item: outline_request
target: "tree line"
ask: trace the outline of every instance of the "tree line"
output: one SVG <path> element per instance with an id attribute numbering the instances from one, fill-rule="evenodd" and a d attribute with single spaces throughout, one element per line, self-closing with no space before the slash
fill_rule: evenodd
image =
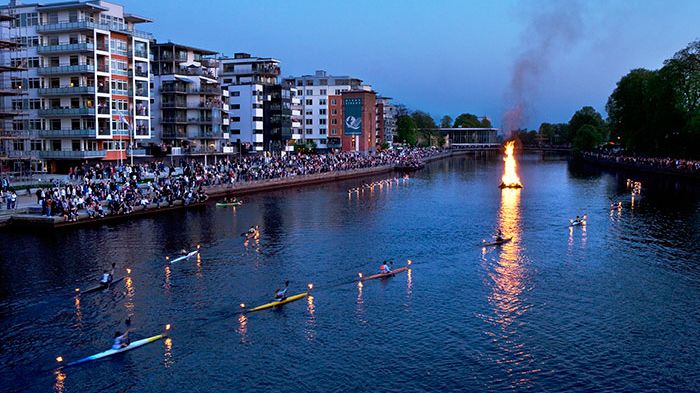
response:
<path id="1" fill-rule="evenodd" d="M 394 141 L 400 143 L 405 143 L 410 145 L 431 146 L 443 146 L 445 143 L 444 136 L 434 130 L 438 127 L 434 119 L 428 113 L 418 110 L 410 112 L 405 107 L 401 106 L 398 112 L 397 125 L 397 129 Z M 490 121 L 487 117 L 481 117 L 468 113 L 462 113 L 453 120 L 451 116 L 445 115 L 440 119 L 439 128 L 489 128 L 493 127 Z"/>

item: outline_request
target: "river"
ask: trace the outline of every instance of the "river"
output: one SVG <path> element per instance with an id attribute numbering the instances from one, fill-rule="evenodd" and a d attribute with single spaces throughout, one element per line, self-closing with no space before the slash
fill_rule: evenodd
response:
<path id="1" fill-rule="evenodd" d="M 102 226 L 43 232 L 3 231 L 0 258 L 0 375 L 3 392 L 159 392 L 279 391 L 283 392 L 412 391 L 700 391 L 698 364 L 700 340 L 700 187 L 664 179 L 641 179 L 641 192 L 634 195 L 627 176 L 573 167 L 565 161 L 542 161 L 536 156 L 520 157 L 519 174 L 525 186 L 522 190 L 498 190 L 502 161 L 464 156 L 434 162 L 407 178 L 397 178 L 350 196 L 347 189 L 394 176 L 387 175 L 247 196 L 237 209 L 209 207 Z M 132 341 L 160 333 L 164 324 L 172 324 L 169 338 L 110 358 L 53 372 L 57 355 L 70 361 L 108 349 L 115 330 L 123 329 L 126 316 L 132 317 Z M 290 294 L 302 292 L 313 282 L 311 296 L 276 309 L 241 315 L 239 304 L 265 304 L 285 280 L 290 280 Z M 73 288 L 89 286 L 113 260 L 121 274 L 127 266 L 132 272 L 113 289 L 76 296 Z M 392 258 L 397 268 L 412 259 L 411 269 L 388 279 L 357 283 L 357 273 L 373 274 L 382 260 Z M 165 256 L 201 245 L 200 256 L 167 266 Z M 498 227 L 515 239 L 499 247 L 479 247 Z M 261 238 L 245 242 L 241 235 L 251 225 L 260 225 Z M 586 213 L 587 226 L 569 228 L 568 219 Z M 623 203 L 622 210 L 609 210 L 610 197 Z"/>

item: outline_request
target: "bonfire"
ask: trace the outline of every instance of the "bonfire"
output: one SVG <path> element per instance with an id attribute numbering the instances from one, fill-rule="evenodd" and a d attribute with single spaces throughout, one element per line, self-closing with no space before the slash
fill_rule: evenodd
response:
<path id="1" fill-rule="evenodd" d="M 502 181 L 499 188 L 522 188 L 523 186 L 518 176 L 516 171 L 517 163 L 514 156 L 515 141 L 508 141 L 505 146 L 505 153 L 504 160 L 505 164 L 504 169 L 504 173 L 502 177 Z"/>

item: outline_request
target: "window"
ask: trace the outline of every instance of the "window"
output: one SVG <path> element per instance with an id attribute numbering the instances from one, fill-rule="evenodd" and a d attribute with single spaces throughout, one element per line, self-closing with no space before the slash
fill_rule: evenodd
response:
<path id="1" fill-rule="evenodd" d="M 41 99 L 29 99 L 29 109 L 41 109 Z"/>
<path id="2" fill-rule="evenodd" d="M 240 109 L 241 105 L 240 107 L 240 104 L 231 104 L 230 108 L 233 109 Z"/>
<path id="3" fill-rule="evenodd" d="M 337 115 L 337 109 L 332 109 L 331 112 L 332 115 Z"/>
<path id="4" fill-rule="evenodd" d="M 228 84 L 232 83 L 232 78 L 224 78 L 223 81 L 224 84 Z"/>
<path id="5" fill-rule="evenodd" d="M 328 80 L 326 79 L 320 79 L 319 84 L 323 86 L 327 85 L 328 84 Z M 324 91 L 323 89 L 322 91 Z"/>
<path id="6" fill-rule="evenodd" d="M 320 128 L 319 132 L 321 135 L 325 135 L 327 134 L 327 130 L 324 128 Z"/>
<path id="7" fill-rule="evenodd" d="M 238 91 L 232 91 L 234 92 L 230 92 L 230 94 L 232 97 L 236 97 L 240 96 L 240 92 Z"/>
<path id="8" fill-rule="evenodd" d="M 321 89 L 320 91 L 320 95 L 325 95 L 323 96 L 327 95 L 327 90 L 325 89 Z"/>
<path id="9" fill-rule="evenodd" d="M 306 90 L 306 95 L 313 95 L 313 90 L 309 89 Z"/>
<path id="10" fill-rule="evenodd" d="M 323 118 L 322 118 L 320 119 L 319 120 L 319 124 L 322 125 L 326 125 L 327 119 Z"/>
<path id="11" fill-rule="evenodd" d="M 313 114 L 313 110 L 309 109 L 305 111 L 305 115 L 310 116 L 314 115 Z"/>
<path id="12" fill-rule="evenodd" d="M 238 135 L 240 134 L 240 129 L 231 129 L 230 132 L 231 134 Z"/>
<path id="13" fill-rule="evenodd" d="M 319 101 L 319 105 L 324 105 L 324 107 L 327 103 L 327 100 L 325 99 L 320 99 Z"/>
<path id="14" fill-rule="evenodd" d="M 337 120 L 338 119 L 335 118 L 331 119 L 331 125 L 337 125 Z"/>
<path id="15" fill-rule="evenodd" d="M 313 130 L 309 128 L 306 129 L 306 134 L 308 135 L 313 133 Z"/>
<path id="16" fill-rule="evenodd" d="M 327 114 L 327 110 L 324 108 L 320 109 L 319 110 L 319 115 L 325 115 Z"/>
<path id="17" fill-rule="evenodd" d="M 306 99 L 305 102 L 306 105 L 313 105 L 313 100 L 311 99 Z"/>
<path id="18" fill-rule="evenodd" d="M 331 101 L 331 105 L 337 105 L 337 103 L 336 99 L 332 99 Z"/>
<path id="19" fill-rule="evenodd" d="M 313 119 L 305 119 L 305 124 L 308 125 L 313 125 Z"/>
<path id="20" fill-rule="evenodd" d="M 331 130 L 331 134 L 333 135 L 337 135 L 337 130 L 336 128 L 332 128 Z"/>
<path id="21" fill-rule="evenodd" d="M 230 117 L 230 121 L 235 122 L 240 122 L 240 117 L 236 116 L 234 117 Z"/>
<path id="22" fill-rule="evenodd" d="M 313 80 L 307 80 L 306 83 L 307 86 L 312 86 L 314 85 Z"/>
<path id="23" fill-rule="evenodd" d="M 30 143 L 30 150 L 37 151 L 43 150 L 42 149 L 42 141 L 38 140 L 31 140 Z"/>
<path id="24" fill-rule="evenodd" d="M 254 116 L 252 119 L 254 120 L 252 121 L 258 121 L 262 122 L 263 121 L 263 117 Z"/>
<path id="25" fill-rule="evenodd" d="M 301 80 L 297 80 L 296 83 L 297 86 L 303 86 L 303 81 Z"/>
<path id="26" fill-rule="evenodd" d="M 325 139 L 320 139 L 319 142 L 319 144 L 323 144 L 321 145 L 327 144 L 327 140 Z"/>

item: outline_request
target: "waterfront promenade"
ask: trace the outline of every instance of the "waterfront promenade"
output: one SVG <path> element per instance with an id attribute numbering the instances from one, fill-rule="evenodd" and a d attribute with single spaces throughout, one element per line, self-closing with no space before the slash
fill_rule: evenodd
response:
<path id="1" fill-rule="evenodd" d="M 694 160 L 675 159 L 670 157 L 664 158 L 630 156 L 619 154 L 610 154 L 598 152 L 583 152 L 581 158 L 586 162 L 593 163 L 612 168 L 632 170 L 667 175 L 679 176 L 700 179 L 700 161 Z"/>
<path id="2" fill-rule="evenodd" d="M 197 192 L 204 194 L 210 199 L 322 183 L 421 167 L 426 162 L 451 156 L 452 152 L 433 149 L 411 149 L 382 155 L 351 158 L 353 156 L 307 156 L 301 159 L 294 159 L 294 166 L 267 158 L 263 163 L 255 160 L 220 163 L 205 167 L 198 165 L 175 168 L 155 168 L 152 172 L 138 173 L 140 182 L 136 183 L 136 169 L 129 168 L 128 175 L 123 168 L 118 171 L 87 169 L 87 173 L 63 178 L 64 184 L 45 191 L 63 200 L 64 210 L 58 214 L 47 215 L 45 203 L 36 196 L 35 189 L 30 189 L 26 194 L 17 196 L 17 208 L 0 210 L 0 227 L 12 225 L 35 227 L 63 227 L 127 219 L 175 209 L 202 206 L 205 201 L 196 197 Z M 95 188 L 95 183 L 84 180 L 110 174 L 96 183 L 101 187 Z M 170 184 L 181 185 L 182 190 L 174 193 L 170 191 Z M 67 189 L 69 197 L 60 197 Z M 164 181 L 162 173 L 168 173 Z M 87 191 L 83 195 L 80 190 Z"/>

